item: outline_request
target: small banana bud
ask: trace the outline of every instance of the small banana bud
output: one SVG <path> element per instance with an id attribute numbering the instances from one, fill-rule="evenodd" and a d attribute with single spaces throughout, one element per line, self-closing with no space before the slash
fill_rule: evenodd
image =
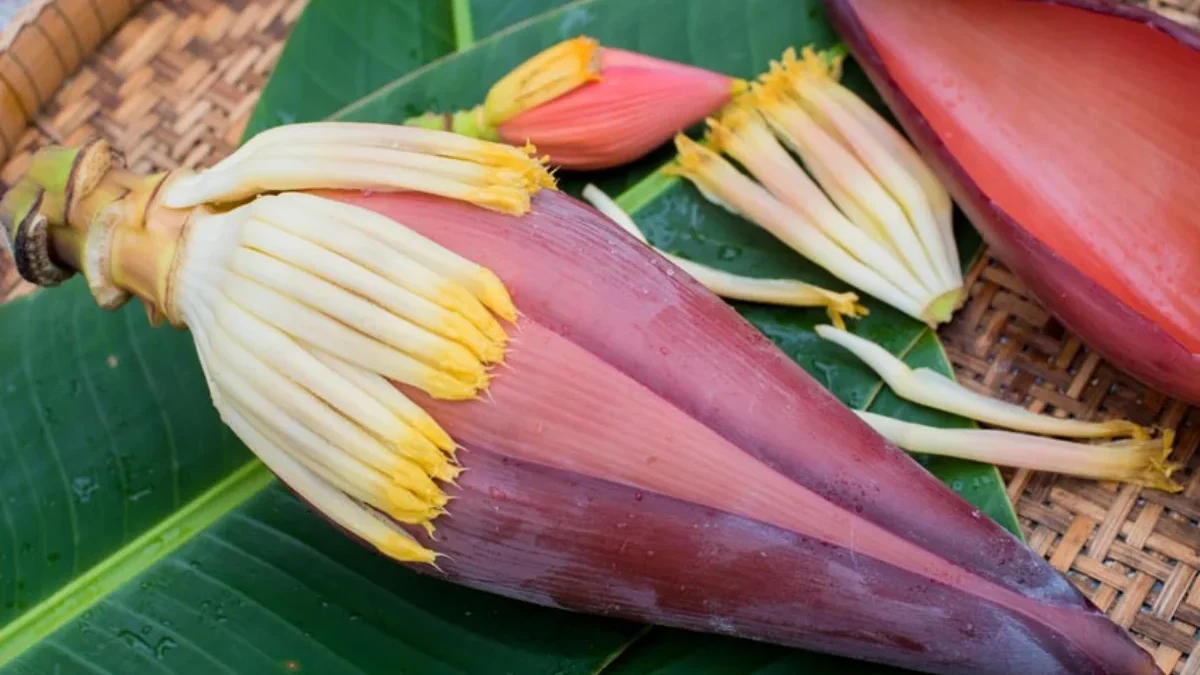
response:
<path id="1" fill-rule="evenodd" d="M 667 142 L 673 134 L 713 113 L 747 87 L 744 81 L 704 69 L 615 48 L 603 47 L 592 38 L 580 37 L 555 44 L 521 64 L 492 87 L 484 103 L 472 109 L 448 114 L 430 113 L 410 119 L 406 124 L 448 130 L 470 136 L 503 141 L 516 147 L 533 142 L 555 165 L 576 171 L 616 167 L 639 158 Z"/>

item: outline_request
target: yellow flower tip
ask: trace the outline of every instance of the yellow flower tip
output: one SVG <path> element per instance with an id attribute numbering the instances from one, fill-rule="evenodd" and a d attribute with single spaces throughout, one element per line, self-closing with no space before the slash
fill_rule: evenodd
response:
<path id="1" fill-rule="evenodd" d="M 1185 486 L 1172 479 L 1171 475 L 1176 471 L 1184 468 L 1184 464 L 1174 463 L 1166 463 L 1155 460 L 1147 470 L 1142 482 L 1147 487 L 1171 493 L 1178 493 L 1185 490 Z"/>
<path id="2" fill-rule="evenodd" d="M 415 522 L 420 519 L 430 517 L 439 506 L 439 502 L 444 504 L 444 496 L 439 488 L 425 477 L 422 479 L 427 485 L 418 489 L 405 486 L 414 484 L 410 469 L 399 469 L 392 472 L 391 481 L 385 485 L 385 497 L 389 514 L 394 518 L 408 522 Z"/>
<path id="3" fill-rule="evenodd" d="M 601 52 L 599 52 L 599 40 L 584 35 L 562 42 L 557 48 L 569 52 L 572 62 L 581 65 L 583 72 L 598 80 L 601 66 Z"/>
<path id="4" fill-rule="evenodd" d="M 1151 432 L 1146 428 L 1139 425 L 1133 424 L 1130 429 L 1129 432 L 1132 438 L 1136 440 L 1148 440 L 1151 436 Z M 1173 431 L 1168 430 L 1167 433 L 1171 433 L 1173 439 Z"/>
<path id="5" fill-rule="evenodd" d="M 797 60 L 793 49 L 789 58 L 785 53 L 785 67 L 812 77 L 836 80 L 840 78 L 841 68 L 846 54 L 829 50 L 823 50 L 819 52 L 811 45 L 803 47 L 801 59 Z"/>
<path id="6" fill-rule="evenodd" d="M 837 293 L 829 295 L 829 302 L 826 308 L 827 314 L 834 326 L 840 330 L 846 330 L 846 325 L 843 317 L 857 319 L 869 315 L 869 310 L 858 303 L 858 296 L 854 293 Z"/>
<path id="7" fill-rule="evenodd" d="M 477 399 L 484 387 L 480 386 L 478 377 L 471 381 L 466 381 L 444 373 L 437 373 L 416 385 L 433 399 L 452 401 L 468 401 Z M 482 377 L 486 384 L 486 373 Z"/>
<path id="8" fill-rule="evenodd" d="M 469 383 L 474 389 L 476 393 L 475 398 L 485 395 L 490 395 L 488 392 L 493 375 L 486 370 L 479 374 Z"/>
<path id="9" fill-rule="evenodd" d="M 1184 464 L 1167 461 L 1174 450 L 1175 430 L 1166 429 L 1159 440 L 1140 440 L 1135 438 L 1110 444 L 1110 447 L 1129 448 L 1130 455 L 1129 480 L 1150 488 L 1175 493 L 1182 491 L 1184 486 L 1172 480 L 1171 475 L 1184 468 Z"/>
<path id="10" fill-rule="evenodd" d="M 497 342 L 487 342 L 482 348 L 478 355 L 482 362 L 489 365 L 498 365 L 504 362 L 506 350 L 506 344 Z"/>
<path id="11" fill-rule="evenodd" d="M 791 79 L 784 71 L 773 71 L 773 72 L 762 75 L 759 82 L 752 85 L 748 95 L 756 107 L 761 110 L 769 111 L 789 101 L 792 87 Z"/>
<path id="12" fill-rule="evenodd" d="M 449 503 L 450 499 L 447 495 L 439 491 L 439 492 L 430 496 L 429 499 L 430 504 L 429 511 L 429 516 L 432 518 L 437 516 L 442 512 L 445 505 Z"/>
<path id="13" fill-rule="evenodd" d="M 510 215 L 520 216 L 528 212 L 530 208 L 530 195 L 528 190 L 522 187 L 518 187 L 502 185 L 492 185 L 472 190 L 465 198 L 470 202 L 487 209 Z"/>
<path id="14" fill-rule="evenodd" d="M 414 423 L 414 427 L 426 438 L 432 442 L 438 449 L 452 457 L 456 448 L 456 444 L 446 431 L 430 418 L 426 420 L 419 420 Z"/>
<path id="15" fill-rule="evenodd" d="M 527 138 L 524 145 L 519 150 L 525 157 L 525 177 L 528 185 L 533 193 L 543 188 L 557 190 L 557 183 L 554 173 L 556 168 L 550 166 L 550 155 L 544 155 L 538 156 L 536 146 Z"/>
<path id="16" fill-rule="evenodd" d="M 496 127 L 518 115 L 565 94 L 583 85 L 600 79 L 602 53 L 597 40 L 584 36 L 563 41 L 540 52 L 520 65 L 495 84 L 488 93 L 483 106 L 488 126 Z"/>
<path id="17" fill-rule="evenodd" d="M 1170 478 L 1175 472 L 1185 468 L 1185 464 L 1166 461 L 1173 449 L 1170 441 L 1164 436 L 1163 441 L 1164 447 L 1160 456 L 1151 459 L 1143 475 L 1143 480 L 1146 486 L 1167 492 L 1174 493 L 1182 492 L 1186 487 Z"/>
<path id="18" fill-rule="evenodd" d="M 804 48 L 802 57 L 797 57 L 795 49 L 791 47 L 785 50 L 780 61 L 771 61 L 769 69 L 758 77 L 758 82 L 753 86 L 760 105 L 777 105 L 788 100 L 790 92 L 808 83 L 815 82 L 835 81 L 840 79 L 841 67 L 845 55 L 831 51 L 817 52 L 811 45 Z"/>
<path id="19" fill-rule="evenodd" d="M 731 97 L 736 98 L 743 95 L 749 90 L 750 84 L 748 81 L 740 78 L 732 78 L 730 86 Z"/>
<path id="20" fill-rule="evenodd" d="M 707 130 L 704 139 L 704 146 L 718 153 L 725 152 L 733 135 L 733 131 L 719 119 L 715 118 L 706 118 Z"/>
<path id="21" fill-rule="evenodd" d="M 394 532 L 383 540 L 375 543 L 377 547 L 384 555 L 400 561 L 431 564 L 436 567 L 435 560 L 439 555 L 423 546 L 410 536 L 398 532 Z"/>
<path id="22" fill-rule="evenodd" d="M 436 528 L 430 519 L 426 521 L 419 524 L 425 529 L 427 536 L 434 540 L 435 536 Z"/>
<path id="23" fill-rule="evenodd" d="M 706 120 L 709 130 L 706 136 L 706 145 L 715 152 L 722 152 L 727 146 L 732 137 L 737 135 L 746 125 L 753 121 L 756 114 L 752 97 L 744 96 L 736 99 L 724 108 L 716 119 L 710 118 Z"/>
<path id="24" fill-rule="evenodd" d="M 507 346 L 508 337 L 503 328 L 493 315 L 487 313 L 486 308 L 480 306 L 480 312 L 483 312 L 487 322 L 482 321 L 482 316 L 480 322 L 474 322 L 476 326 L 484 335 L 489 341 Z"/>
<path id="25" fill-rule="evenodd" d="M 472 383 L 477 381 L 479 374 L 485 372 L 486 366 L 473 354 L 465 347 L 457 342 L 443 341 L 443 344 L 420 355 L 419 359 L 442 373 L 460 380 L 465 383 Z"/>
<path id="26" fill-rule="evenodd" d="M 678 168 L 668 167 L 668 172 L 675 172 L 682 176 L 696 175 L 717 156 L 713 150 L 683 134 L 679 133 L 675 138 L 675 145 L 677 152 L 676 162 L 673 166 Z"/>
<path id="27" fill-rule="evenodd" d="M 457 487 L 457 480 L 462 472 L 462 468 L 449 462 L 445 462 L 435 469 L 432 476 L 436 479 Z M 447 501 L 451 498 L 447 497 Z"/>
<path id="28" fill-rule="evenodd" d="M 846 326 L 841 313 L 837 311 L 833 305 L 827 306 L 827 315 L 834 327 L 840 330 L 846 330 Z"/>
<path id="29" fill-rule="evenodd" d="M 515 323 L 517 316 L 517 310 L 506 287 L 497 275 L 489 269 L 481 267 L 478 272 L 478 278 L 476 283 L 478 299 L 481 303 L 502 319 L 510 323 Z"/>

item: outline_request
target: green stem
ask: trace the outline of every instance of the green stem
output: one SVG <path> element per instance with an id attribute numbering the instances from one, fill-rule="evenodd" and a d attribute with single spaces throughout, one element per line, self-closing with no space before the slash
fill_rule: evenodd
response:
<path id="1" fill-rule="evenodd" d="M 453 23 L 456 51 L 461 51 L 468 48 L 474 44 L 475 39 L 470 8 L 470 0 L 451 0 L 451 11 Z"/>
<path id="2" fill-rule="evenodd" d="M 631 215 L 656 199 L 680 182 L 680 178 L 675 175 L 667 174 L 663 165 L 615 198 L 616 203 L 627 213 Z"/>
<path id="3" fill-rule="evenodd" d="M 482 105 L 474 108 L 450 113 L 429 112 L 405 120 L 404 125 L 429 129 L 450 131 L 465 136 L 491 141 L 499 141 L 496 129 L 487 125 L 482 118 Z"/>

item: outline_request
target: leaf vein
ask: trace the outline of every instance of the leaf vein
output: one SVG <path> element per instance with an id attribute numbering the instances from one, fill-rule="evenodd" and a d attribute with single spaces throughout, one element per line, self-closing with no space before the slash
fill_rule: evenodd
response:
<path id="1" fill-rule="evenodd" d="M 154 402 L 156 411 L 161 419 L 166 438 L 171 461 L 172 495 L 172 504 L 175 508 L 180 505 L 179 462 L 177 445 L 173 426 L 164 408 L 157 383 L 150 370 L 146 359 L 138 342 L 136 333 L 131 323 L 132 312 L 125 312 L 125 326 L 129 337 L 128 342 Z"/>
<path id="2" fill-rule="evenodd" d="M 33 334 L 42 332 L 32 329 L 24 331 L 21 352 L 22 369 L 32 400 L 35 416 L 45 437 L 63 487 L 63 496 L 67 509 L 73 544 L 71 568 L 73 575 L 78 574 L 78 555 L 80 536 L 78 521 L 70 485 L 62 459 L 61 452 L 53 433 L 53 429 L 45 418 L 45 413 L 32 371 L 32 363 L 30 339 Z"/>
<path id="3" fill-rule="evenodd" d="M 78 369 L 82 376 L 82 380 L 108 440 L 108 449 L 116 467 L 118 483 L 121 497 L 120 502 L 122 506 L 121 534 L 121 541 L 125 541 L 128 535 L 128 501 L 125 497 L 128 493 L 127 479 L 124 466 L 112 430 L 112 425 L 104 408 L 100 402 L 94 383 L 87 367 L 83 366 Z M 83 340 L 79 326 L 79 314 L 82 304 L 77 303 L 72 313 L 71 324 L 75 345 L 75 349 L 77 360 L 80 364 L 86 363 L 82 346 Z"/>
<path id="4" fill-rule="evenodd" d="M 250 604 L 261 609 L 264 613 L 277 619 L 279 624 L 298 636 L 308 638 L 302 630 L 290 621 L 248 594 L 215 576 L 197 568 L 191 571 L 212 584 L 226 590 Z M 202 533 L 202 537 L 272 569 L 278 569 L 268 563 L 244 550 L 231 544 L 214 533 Z M 342 662 L 361 675 L 369 675 L 345 657 L 319 641 L 308 640 L 338 661 Z M 350 671 L 337 671 L 347 673 Z"/>

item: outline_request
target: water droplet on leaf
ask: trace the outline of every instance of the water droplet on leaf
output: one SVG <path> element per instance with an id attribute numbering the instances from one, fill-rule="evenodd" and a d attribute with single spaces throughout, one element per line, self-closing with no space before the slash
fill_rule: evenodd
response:
<path id="1" fill-rule="evenodd" d="M 99 488 L 99 484 L 89 476 L 77 476 L 72 481 L 72 490 L 77 500 L 81 503 L 89 503 L 93 493 Z"/>

